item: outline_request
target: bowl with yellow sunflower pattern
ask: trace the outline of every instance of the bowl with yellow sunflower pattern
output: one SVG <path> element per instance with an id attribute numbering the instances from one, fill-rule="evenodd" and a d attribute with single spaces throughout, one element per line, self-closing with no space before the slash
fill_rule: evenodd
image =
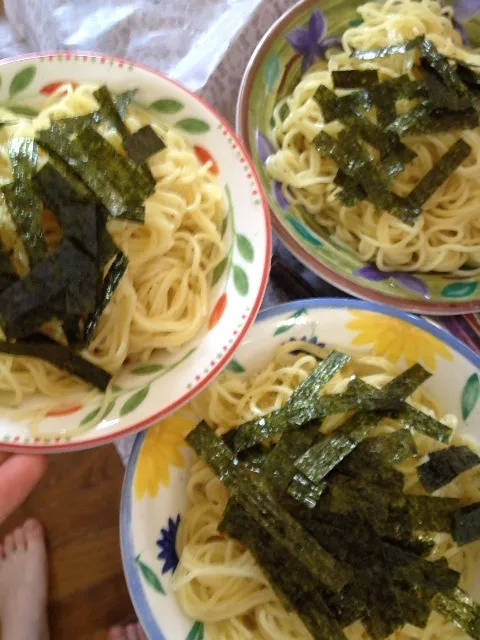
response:
<path id="1" fill-rule="evenodd" d="M 227 368 L 242 377 L 250 375 L 266 366 L 280 345 L 291 340 L 299 340 L 355 353 L 370 353 L 384 358 L 402 370 L 417 362 L 434 374 L 424 385 L 427 393 L 439 400 L 443 412 L 458 416 L 458 432 L 480 442 L 480 358 L 460 341 L 431 322 L 389 307 L 362 301 L 334 299 L 312 300 L 285 304 L 262 312 Z M 187 502 L 186 484 L 194 457 L 183 440 L 201 419 L 187 406 L 138 436 L 129 461 L 123 490 L 120 522 L 123 565 L 131 597 L 139 618 L 149 638 L 157 640 L 204 640 L 204 621 L 189 619 L 182 610 L 172 589 L 172 579 L 178 564 L 176 537 Z M 480 578 L 476 587 L 480 597 Z"/>

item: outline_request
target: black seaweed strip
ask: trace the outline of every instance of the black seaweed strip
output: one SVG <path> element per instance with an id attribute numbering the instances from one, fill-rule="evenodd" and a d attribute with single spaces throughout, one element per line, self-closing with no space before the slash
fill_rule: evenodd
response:
<path id="1" fill-rule="evenodd" d="M 408 197 L 412 202 L 419 206 L 423 206 L 435 192 L 453 173 L 471 153 L 472 149 L 463 139 L 458 139 L 448 150 L 432 168 L 427 173 L 410 193 Z"/>
<path id="2" fill-rule="evenodd" d="M 441 76 L 439 76 L 435 70 L 426 59 L 422 59 L 420 64 L 427 91 L 429 101 L 438 109 L 448 109 L 454 111 L 459 111 L 464 110 L 471 106 L 471 98 L 467 95 L 459 95 L 458 91 L 454 88 L 445 84 Z"/>
<path id="3" fill-rule="evenodd" d="M 112 263 L 106 275 L 102 285 L 102 292 L 99 301 L 94 311 L 89 317 L 86 323 L 85 332 L 85 339 L 86 345 L 90 344 L 101 317 L 111 300 L 120 282 L 123 277 L 128 265 L 128 258 L 121 252 L 119 252 Z"/>
<path id="4" fill-rule="evenodd" d="M 430 496 L 414 495 L 406 495 L 406 504 L 411 520 L 413 529 L 429 532 L 444 532 L 448 533 L 452 532 L 452 522 L 453 515 L 461 506 L 459 500 L 452 498 L 443 498 Z"/>
<path id="5" fill-rule="evenodd" d="M 296 473 L 293 477 L 288 487 L 287 492 L 289 496 L 309 509 L 313 509 L 327 486 L 326 482 L 322 482 L 318 484 L 313 483 L 301 473 Z"/>
<path id="6" fill-rule="evenodd" d="M 319 85 L 313 97 L 315 101 L 319 104 L 323 114 L 325 122 L 329 122 L 338 119 L 342 120 L 351 116 L 360 115 L 364 112 L 372 108 L 373 102 L 369 92 L 365 90 L 355 91 L 348 95 L 341 97 L 336 96 L 336 94 L 323 85 Z"/>
<path id="7" fill-rule="evenodd" d="M 432 601 L 432 608 L 450 620 L 456 625 L 462 629 L 475 640 L 480 640 L 480 605 L 472 601 L 465 592 L 459 588 L 455 588 L 451 594 L 436 594 Z"/>
<path id="8" fill-rule="evenodd" d="M 454 67 L 450 65 L 448 58 L 440 54 L 431 40 L 424 39 L 420 47 L 423 56 L 445 84 L 445 86 L 458 94 L 459 98 L 458 108 L 465 108 L 471 104 L 468 90 L 459 77 Z"/>
<path id="9" fill-rule="evenodd" d="M 130 132 L 123 120 L 118 110 L 118 106 L 115 104 L 114 99 L 108 88 L 104 84 L 92 93 L 100 106 L 100 113 L 103 119 L 109 121 L 113 127 L 117 130 L 123 140 L 129 136 Z"/>
<path id="10" fill-rule="evenodd" d="M 413 161 L 417 154 L 407 146 L 401 143 L 391 152 L 382 159 L 378 166 L 379 171 L 386 182 L 389 182 L 405 169 L 408 164 Z"/>
<path id="11" fill-rule="evenodd" d="M 454 514 L 454 538 L 459 546 L 471 543 L 480 539 L 480 502 L 478 502 L 464 507 Z"/>
<path id="12" fill-rule="evenodd" d="M 480 73 L 475 71 L 470 67 L 464 64 L 459 62 L 456 68 L 457 73 L 463 82 L 471 87 L 480 87 Z"/>
<path id="13" fill-rule="evenodd" d="M 314 412 L 311 403 L 311 398 L 317 394 L 328 382 L 352 357 L 333 351 L 325 360 L 321 362 L 310 376 L 296 388 L 286 405 L 280 409 L 268 415 L 246 423 L 238 427 L 229 434 L 228 442 L 235 452 L 246 449 L 285 431 L 293 429 L 309 421 Z"/>
<path id="14" fill-rule="evenodd" d="M 262 445 L 256 445 L 256 446 L 238 453 L 237 459 L 242 463 L 245 468 L 254 473 L 261 473 L 265 466 L 270 450 Z"/>
<path id="15" fill-rule="evenodd" d="M 166 146 L 164 141 L 157 134 L 150 125 L 146 125 L 124 139 L 124 146 L 129 156 L 137 166 L 142 165 L 153 155 L 163 150 Z"/>
<path id="16" fill-rule="evenodd" d="M 390 465 L 395 464 L 416 456 L 418 452 L 413 438 L 410 431 L 405 429 L 398 429 L 393 432 L 370 438 L 362 442 L 357 449 L 352 455 L 353 459 L 358 458 L 358 460 L 363 459 L 371 463 L 375 460 L 383 465 Z"/>
<path id="17" fill-rule="evenodd" d="M 120 116 L 122 119 L 126 117 L 128 110 L 136 95 L 139 89 L 133 88 L 135 89 L 130 89 L 115 96 L 114 97 L 114 101 Z"/>
<path id="18" fill-rule="evenodd" d="M 105 392 L 111 379 L 111 375 L 99 367 L 76 355 L 66 347 L 57 343 L 42 335 L 32 335 L 28 341 L 6 342 L 0 342 L 0 353 L 17 356 L 22 356 L 32 358 L 37 358 L 46 361 L 71 374 L 78 377 Z"/>
<path id="19" fill-rule="evenodd" d="M 18 280 L 18 276 L 13 267 L 7 254 L 5 251 L 4 251 L 0 241 L 0 294 Z"/>
<path id="20" fill-rule="evenodd" d="M 379 82 L 377 70 L 343 70 L 341 71 L 333 71 L 332 74 L 333 83 L 335 88 L 349 89 L 364 88 L 369 88 L 375 85 Z"/>
<path id="21" fill-rule="evenodd" d="M 266 530 L 281 544 L 310 570 L 330 589 L 337 592 L 350 580 L 351 570 L 339 563 L 308 534 L 304 530 L 295 519 L 291 516 L 272 499 L 269 493 L 253 474 L 243 471 L 234 457 L 233 453 L 206 423 L 201 423 L 185 437 L 187 442 L 231 490 L 232 494 L 242 507 Z"/>
<path id="22" fill-rule="evenodd" d="M 437 440 L 443 443 L 449 443 L 453 433 L 451 429 L 434 418 L 416 409 L 406 402 L 400 411 L 393 414 L 395 418 L 399 420 L 405 427 L 412 429 Z"/>
<path id="23" fill-rule="evenodd" d="M 350 57 L 354 59 L 365 60 L 373 60 L 380 57 L 384 57 L 399 54 L 403 54 L 421 46 L 424 40 L 424 36 L 418 36 L 412 40 L 382 48 L 371 50 L 359 50 L 353 51 Z"/>
<path id="24" fill-rule="evenodd" d="M 85 273 L 89 273 L 92 262 L 83 252 L 78 250 L 72 243 L 66 240 L 60 246 L 57 250 L 38 263 L 25 277 L 19 280 L 0 295 L 0 316 L 3 320 L 4 330 L 7 338 L 22 337 L 26 319 L 32 318 L 28 324 L 30 332 L 40 328 L 46 318 L 37 313 L 38 309 L 48 309 L 51 300 L 55 299 L 60 293 L 66 293 L 67 286 L 71 283 L 75 286 Z M 52 309 L 52 317 L 56 315 L 57 309 Z"/>
<path id="25" fill-rule="evenodd" d="M 480 457 L 467 446 L 451 446 L 451 447 L 430 453 L 429 460 L 418 467 L 417 469 L 420 481 L 424 487 L 428 492 L 432 492 L 448 484 L 460 474 L 480 464 Z"/>
<path id="26" fill-rule="evenodd" d="M 345 640 L 345 636 L 321 597 L 318 579 L 302 565 L 291 556 L 286 549 L 264 530 L 258 524 L 237 502 L 230 500 L 228 504 L 222 521 L 219 526 L 219 531 L 237 539 L 248 548 L 262 568 L 269 582 L 286 606 L 295 610 L 314 637 L 324 640 Z"/>

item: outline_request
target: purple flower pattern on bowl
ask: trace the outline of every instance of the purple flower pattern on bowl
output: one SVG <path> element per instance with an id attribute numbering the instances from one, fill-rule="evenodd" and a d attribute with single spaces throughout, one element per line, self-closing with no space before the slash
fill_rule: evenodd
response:
<path id="1" fill-rule="evenodd" d="M 353 275 L 375 282 L 379 282 L 390 278 L 406 290 L 423 297 L 430 300 L 430 292 L 428 286 L 424 281 L 410 273 L 398 271 L 380 271 L 374 264 L 368 264 L 356 270 Z"/>
<path id="2" fill-rule="evenodd" d="M 327 50 L 331 48 L 341 46 L 341 39 L 337 36 L 326 36 L 327 32 L 327 20 L 321 11 L 315 10 L 311 15 L 308 26 L 294 29 L 285 37 L 294 50 L 302 55 L 302 63 L 300 68 L 304 74 L 317 58 L 323 59 Z"/>
<path id="3" fill-rule="evenodd" d="M 157 557 L 159 560 L 163 560 L 162 574 L 166 574 L 170 570 L 173 574 L 177 567 L 179 560 L 176 550 L 176 538 L 181 518 L 180 514 L 174 519 L 169 517 L 167 528 L 162 528 L 160 537 L 156 542 L 157 545 L 161 550 Z"/>
<path id="4" fill-rule="evenodd" d="M 272 143 L 265 134 L 264 134 L 258 130 L 256 132 L 256 145 L 259 159 L 264 165 L 269 156 L 275 153 L 275 149 Z M 282 185 L 279 181 L 272 180 L 272 192 L 276 199 L 281 209 L 285 212 L 290 206 L 290 204 L 283 194 Z"/>

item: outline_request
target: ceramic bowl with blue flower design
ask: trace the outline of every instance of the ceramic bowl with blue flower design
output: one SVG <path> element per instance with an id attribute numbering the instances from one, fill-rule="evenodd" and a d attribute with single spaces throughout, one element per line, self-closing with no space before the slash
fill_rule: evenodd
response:
<path id="1" fill-rule="evenodd" d="M 282 305 L 262 312 L 229 366 L 234 372 L 252 374 L 267 365 L 280 345 L 294 339 L 344 349 L 383 356 L 403 369 L 417 361 L 434 374 L 424 385 L 429 394 L 441 400 L 442 410 L 459 417 L 459 432 L 472 438 L 480 444 L 480 357 L 451 335 L 430 322 L 386 306 L 361 301 L 336 299 L 310 300 Z M 200 420 L 187 406 L 137 437 L 128 465 L 123 491 L 120 522 L 123 565 L 130 594 L 140 622 L 150 640 L 204 640 L 204 628 L 201 621 L 189 619 L 182 610 L 172 589 L 172 578 L 178 563 L 176 544 L 177 531 L 187 504 L 186 485 L 194 456 L 183 440 Z M 480 565 L 476 569 L 477 583 L 471 596 L 480 600 Z"/>
<path id="2" fill-rule="evenodd" d="M 473 312 L 480 310 L 480 276 L 472 277 L 467 269 L 460 275 L 429 273 L 410 273 L 399 271 L 379 271 L 374 264 L 365 263 L 348 247 L 340 242 L 326 229 L 307 225 L 298 207 L 290 204 L 283 195 L 281 183 L 272 179 L 266 169 L 266 159 L 276 151 L 272 127 L 272 116 L 275 105 L 292 92 L 301 77 L 314 62 L 324 59 L 327 50 L 340 45 L 341 34 L 348 28 L 362 23 L 356 9 L 366 0 L 302 0 L 281 17 L 264 36 L 254 52 L 244 75 L 237 105 L 237 131 L 247 145 L 268 197 L 274 229 L 291 252 L 306 266 L 323 279 L 354 296 L 399 307 L 405 310 L 434 315 L 449 315 Z M 447 3 L 455 6 L 456 24 L 466 44 L 473 47 L 480 47 L 480 0 L 452 0 Z"/>

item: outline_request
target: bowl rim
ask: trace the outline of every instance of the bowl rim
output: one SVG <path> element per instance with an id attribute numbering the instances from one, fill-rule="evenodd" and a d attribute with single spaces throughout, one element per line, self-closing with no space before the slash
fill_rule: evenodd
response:
<path id="1" fill-rule="evenodd" d="M 145 624 L 146 631 L 151 633 L 157 640 L 169 640 L 159 627 L 150 607 L 135 564 L 135 558 L 132 519 L 132 508 L 134 497 L 134 479 L 137 468 L 139 456 L 146 435 L 144 431 L 136 436 L 127 465 L 122 488 L 119 521 L 122 564 L 127 586 L 134 608 L 141 623 Z M 301 308 L 326 309 L 354 309 L 391 316 L 424 330 L 442 341 L 480 370 L 480 357 L 461 341 L 446 330 L 435 325 L 432 321 L 392 307 L 368 301 L 343 298 L 311 298 L 302 300 L 297 300 L 270 307 L 261 311 L 258 315 L 255 324 L 259 324 L 277 316 L 293 312 Z"/>
<path id="2" fill-rule="evenodd" d="M 255 320 L 261 305 L 268 285 L 272 253 L 272 232 L 268 201 L 260 178 L 248 150 L 229 122 L 212 106 L 202 97 L 181 83 L 152 67 L 128 59 L 99 52 L 78 50 L 55 50 L 51 51 L 23 54 L 2 59 L 0 63 L 0 68 L 12 63 L 18 63 L 26 60 L 65 57 L 68 62 L 70 58 L 97 58 L 101 60 L 112 61 L 125 66 L 130 66 L 149 72 L 164 82 L 172 84 L 187 94 L 206 109 L 227 131 L 242 153 L 248 166 L 258 192 L 264 219 L 266 240 L 265 257 L 262 276 L 257 294 L 243 327 L 235 337 L 232 343 L 222 357 L 202 380 L 195 384 L 172 403 L 162 410 L 116 432 L 95 438 L 66 443 L 53 443 L 24 444 L 12 442 L 0 442 L 0 452 L 37 454 L 48 453 L 63 453 L 88 449 L 103 445 L 145 429 L 179 409 L 204 389 L 227 365 L 234 355 L 246 334 Z"/>
<path id="3" fill-rule="evenodd" d="M 355 282 L 352 278 L 342 275 L 331 267 L 325 264 L 307 250 L 280 221 L 274 210 L 269 204 L 270 215 L 272 220 L 272 228 L 284 244 L 299 261 L 316 275 L 344 292 L 368 301 L 398 307 L 404 311 L 432 315 L 461 315 L 480 311 L 480 294 L 476 300 L 443 302 L 418 299 L 410 299 L 379 292 L 363 284 Z M 254 82 L 260 67 L 270 52 L 270 44 L 292 20 L 310 8 L 319 7 L 319 0 L 300 0 L 277 18 L 262 37 L 252 53 L 243 75 L 237 100 L 235 126 L 236 132 L 243 142 L 254 164 L 253 155 L 249 136 L 251 115 L 249 104 Z"/>

